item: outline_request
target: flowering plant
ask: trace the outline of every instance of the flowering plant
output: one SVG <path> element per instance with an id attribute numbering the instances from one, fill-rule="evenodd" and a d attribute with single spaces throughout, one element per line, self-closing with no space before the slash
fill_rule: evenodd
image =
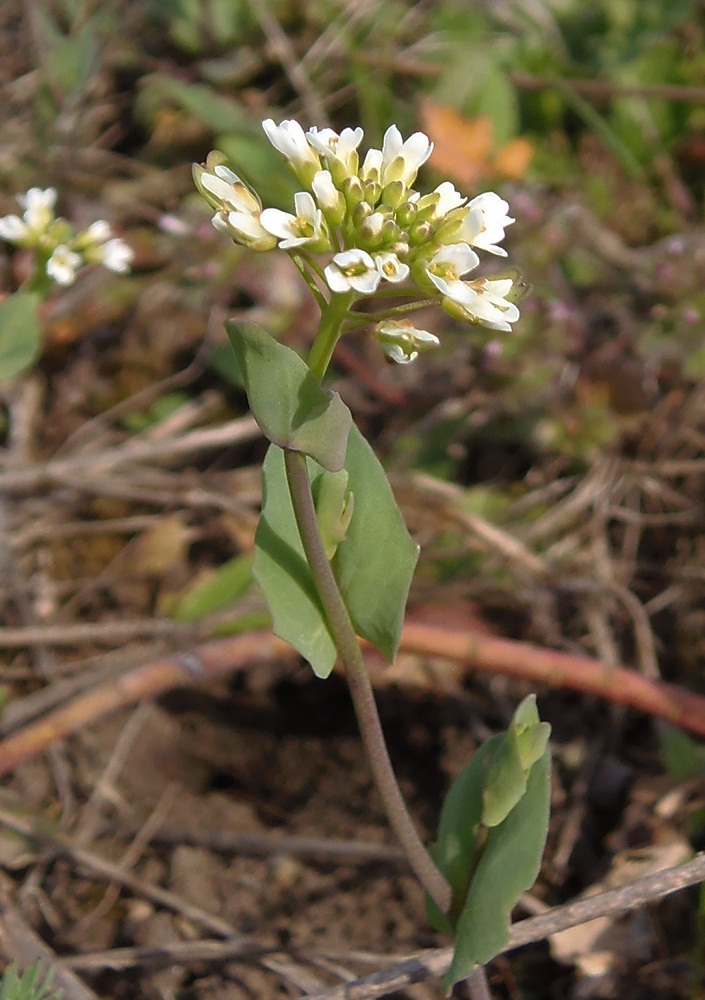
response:
<path id="1" fill-rule="evenodd" d="M 104 220 L 98 220 L 77 233 L 67 220 L 55 215 L 57 189 L 33 187 L 16 198 L 23 211 L 22 215 L 9 214 L 0 218 L 0 239 L 34 252 L 32 271 L 22 287 L 3 301 L 0 307 L 0 381 L 14 377 L 29 366 L 39 347 L 40 335 L 35 311 L 54 285 L 69 286 L 74 282 L 78 271 L 86 264 L 99 264 L 116 273 L 129 273 L 134 251 L 123 241 L 113 236 L 109 224 Z"/>
<path id="2" fill-rule="evenodd" d="M 447 982 L 463 979 L 498 953 L 507 938 L 510 907 L 536 877 L 546 833 L 548 814 L 548 727 L 539 721 L 533 697 L 520 705 L 509 731 L 490 740 L 457 778 L 443 809 L 438 841 L 429 855 L 408 814 L 390 764 L 359 640 L 366 640 L 392 661 L 397 649 L 418 547 L 409 535 L 382 468 L 339 396 L 321 386 L 338 339 L 348 331 L 372 322 L 379 347 L 393 362 L 408 363 L 440 345 L 437 335 L 413 326 L 407 314 L 435 302 L 458 320 L 508 332 L 519 317 L 512 279 L 501 275 L 467 278 L 481 263 L 477 250 L 503 257 L 502 239 L 511 222 L 508 203 L 491 191 L 468 200 L 446 181 L 425 195 L 413 187 L 419 170 L 432 153 L 432 143 L 421 131 L 404 140 L 396 126 L 387 129 L 381 149 L 370 148 L 361 161 L 362 128 L 304 130 L 297 121 L 264 121 L 264 131 L 301 184 L 291 213 L 266 206 L 215 150 L 194 171 L 195 185 L 214 211 L 213 226 L 252 251 L 285 250 L 296 264 L 321 310 L 318 331 L 306 362 L 253 323 L 226 322 L 253 414 L 270 445 L 264 462 L 262 515 L 257 529 L 253 571 L 268 601 L 275 632 L 302 653 L 319 677 L 326 677 L 340 658 L 347 677 L 370 764 L 391 823 L 429 898 L 429 916 L 436 927 L 456 935 L 456 951 Z M 363 314 L 353 308 L 358 301 L 389 298 L 406 301 Z"/>
<path id="3" fill-rule="evenodd" d="M 512 223 L 507 202 L 492 191 L 467 200 L 447 181 L 425 196 L 413 188 L 418 171 L 432 153 L 432 143 L 420 131 L 404 141 L 395 125 L 386 131 L 382 149 L 369 149 L 361 164 L 358 151 L 363 135 L 362 129 L 344 129 L 340 135 L 329 129 L 303 131 L 299 123 L 290 119 L 277 126 L 271 119 L 263 123 L 268 138 L 284 156 L 305 190 L 295 195 L 294 213 L 263 207 L 257 195 L 225 164 L 223 155 L 214 150 L 203 165 L 194 167 L 194 179 L 199 190 L 216 211 L 212 223 L 239 243 L 260 252 L 279 247 L 294 256 L 320 305 L 342 316 L 335 332 L 320 337 L 310 362 L 319 376 L 323 374 L 336 339 L 357 319 L 349 313 L 356 299 L 400 291 L 409 284 L 411 300 L 404 312 L 427 305 L 429 297 L 439 300 L 444 309 L 458 319 L 508 332 L 520 313 L 512 298 L 512 279 L 503 277 L 463 279 L 481 263 L 476 248 L 504 258 L 506 251 L 500 246 L 506 227 Z M 401 364 L 438 345 L 438 338 L 403 321 L 391 322 L 385 317 L 376 325 L 375 336 L 388 357 Z M 318 259 L 325 253 L 327 262 L 323 267 Z"/>

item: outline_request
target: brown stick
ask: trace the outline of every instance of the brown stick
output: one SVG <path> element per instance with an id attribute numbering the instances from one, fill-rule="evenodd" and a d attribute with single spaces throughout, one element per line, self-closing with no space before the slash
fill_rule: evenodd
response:
<path id="1" fill-rule="evenodd" d="M 530 644 L 465 630 L 442 628 L 408 622 L 404 627 L 400 649 L 409 652 L 417 652 L 467 663 L 469 667 L 523 679 L 556 688 L 567 688 L 596 696 L 666 720 L 701 736 L 705 736 L 705 698 L 687 690 L 660 680 L 651 680 L 631 669 L 610 666 L 592 658 L 550 650 Z"/>
<path id="2" fill-rule="evenodd" d="M 644 877 L 622 888 L 605 892 L 551 909 L 544 914 L 515 923 L 512 927 L 509 941 L 502 953 L 544 939 L 550 935 L 601 916 L 607 916 L 627 911 L 657 900 L 705 880 L 705 855 L 701 854 L 688 863 Z M 452 947 L 423 952 L 409 957 L 391 967 L 315 995 L 309 1000 L 372 1000 L 401 990 L 410 984 L 442 975 L 447 969 L 452 957 Z"/>
<path id="3" fill-rule="evenodd" d="M 399 650 L 464 662 L 469 668 L 520 678 L 537 685 L 576 690 L 664 719 L 699 736 L 705 736 L 705 698 L 666 682 L 648 679 L 632 670 L 609 666 L 592 658 L 557 652 L 517 641 L 503 639 L 471 631 L 408 622 L 403 629 Z M 117 680 L 102 684 L 0 742 L 0 777 L 10 773 L 18 764 L 114 710 L 158 695 L 178 685 L 189 684 L 274 659 L 295 660 L 297 655 L 288 645 L 267 632 L 257 632 L 207 643 L 182 654 L 164 657 L 127 673 Z"/>

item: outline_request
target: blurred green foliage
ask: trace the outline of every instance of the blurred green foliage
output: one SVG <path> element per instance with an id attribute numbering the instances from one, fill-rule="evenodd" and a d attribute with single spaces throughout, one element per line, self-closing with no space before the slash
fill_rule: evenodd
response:
<path id="1" fill-rule="evenodd" d="M 52 987 L 53 977 L 51 971 L 45 973 L 41 963 L 37 961 L 23 972 L 19 973 L 15 965 L 10 965 L 5 972 L 0 983 L 0 1000 L 61 1000 L 64 990 Z"/>

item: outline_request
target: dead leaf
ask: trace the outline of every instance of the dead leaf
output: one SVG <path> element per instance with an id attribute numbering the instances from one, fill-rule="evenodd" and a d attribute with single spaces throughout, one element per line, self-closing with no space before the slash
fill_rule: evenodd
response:
<path id="1" fill-rule="evenodd" d="M 519 179 L 524 176 L 533 153 L 533 145 L 527 137 L 516 137 L 500 148 L 495 148 L 492 122 L 487 116 L 467 118 L 451 107 L 438 104 L 429 98 L 420 103 L 419 110 L 422 127 L 434 144 L 434 149 L 429 162 L 437 172 L 447 176 L 462 188 L 474 189 L 481 179 L 495 175 L 512 179 Z"/>
<path id="2" fill-rule="evenodd" d="M 440 105 L 428 99 L 420 103 L 420 115 L 422 127 L 434 144 L 434 149 L 429 162 L 437 172 L 445 175 L 464 188 L 473 188 L 480 179 L 489 174 L 493 143 L 492 125 L 488 117 L 466 118 L 450 107 Z"/>
<path id="3" fill-rule="evenodd" d="M 192 535 L 192 530 L 185 523 L 183 514 L 171 514 L 160 518 L 158 522 L 143 533 L 129 545 L 125 552 L 127 566 L 132 575 L 163 577 L 184 563 Z"/>
<path id="4" fill-rule="evenodd" d="M 509 141 L 496 152 L 493 165 L 495 173 L 508 179 L 519 180 L 524 177 L 534 152 L 533 142 L 528 137 L 518 136 Z"/>

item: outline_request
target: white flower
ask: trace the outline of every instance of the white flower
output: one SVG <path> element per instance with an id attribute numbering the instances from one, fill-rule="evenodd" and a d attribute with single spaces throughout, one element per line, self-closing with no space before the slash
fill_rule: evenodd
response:
<path id="1" fill-rule="evenodd" d="M 86 263 L 99 264 L 117 273 L 129 273 L 130 268 L 134 255 L 132 248 L 120 238 L 112 238 L 112 231 L 109 223 L 104 220 L 97 220 L 76 236 L 71 242 L 71 248 L 83 254 Z"/>
<path id="2" fill-rule="evenodd" d="M 42 189 L 38 188 L 31 188 L 23 195 L 18 196 L 19 203 L 25 208 L 24 220 L 31 231 L 40 233 L 45 231 L 54 219 L 54 208 L 57 198 L 57 191 L 53 188 Z"/>
<path id="3" fill-rule="evenodd" d="M 232 211 L 237 212 L 257 214 L 261 211 L 261 203 L 259 199 L 235 173 L 223 163 L 224 155 L 218 151 L 214 151 L 209 154 L 205 166 L 193 164 L 193 177 L 198 190 L 213 208 L 226 214 Z"/>
<path id="4" fill-rule="evenodd" d="M 353 249 L 336 254 L 331 262 L 325 269 L 324 274 L 329 287 L 334 293 L 340 293 L 355 291 L 361 294 L 373 294 L 376 290 L 381 279 L 381 275 L 372 257 L 366 251 L 358 249 Z"/>
<path id="5" fill-rule="evenodd" d="M 461 206 L 466 202 L 466 198 L 457 191 L 451 182 L 447 181 L 437 186 L 433 193 L 439 196 L 434 211 L 433 219 L 439 220 L 445 217 L 448 213 Z"/>
<path id="6" fill-rule="evenodd" d="M 405 280 L 408 275 L 410 270 L 408 265 L 400 261 L 396 254 L 389 252 L 374 254 L 374 260 L 378 270 L 383 278 L 388 281 L 394 283 L 399 283 Z"/>
<path id="7" fill-rule="evenodd" d="M 110 225 L 106 220 L 98 220 L 88 226 L 83 235 L 87 243 L 98 244 L 104 244 L 112 237 L 112 231 Z"/>
<path id="8" fill-rule="evenodd" d="M 511 324 L 519 319 L 519 310 L 515 304 L 507 300 L 506 296 L 510 293 L 513 283 L 511 279 L 479 279 L 471 282 L 458 282 L 454 284 L 451 295 L 444 299 L 442 304 L 450 314 L 469 322 L 481 324 L 489 328 L 507 332 L 511 331 Z"/>
<path id="9" fill-rule="evenodd" d="M 384 214 L 380 212 L 373 212 L 364 219 L 359 228 L 360 234 L 365 241 L 369 241 L 373 243 L 380 237 L 384 226 L 387 221 L 388 217 Z"/>
<path id="10" fill-rule="evenodd" d="M 64 286 L 70 285 L 74 282 L 76 273 L 83 262 L 81 256 L 71 250 L 65 245 L 61 244 L 55 248 L 46 265 L 47 274 L 57 283 Z"/>
<path id="11" fill-rule="evenodd" d="M 330 171 L 326 170 L 320 170 L 314 176 L 311 183 L 312 189 L 320 207 L 326 214 L 332 225 L 338 225 L 345 216 L 346 206 L 344 196 L 334 185 Z"/>
<path id="12" fill-rule="evenodd" d="M 364 183 L 371 182 L 381 183 L 382 171 L 384 160 L 382 149 L 370 148 L 367 152 L 360 171 L 360 178 Z"/>
<path id="13" fill-rule="evenodd" d="M 55 218 L 54 209 L 57 197 L 57 191 L 53 188 L 42 189 L 34 187 L 28 190 L 25 194 L 16 196 L 18 203 L 25 209 L 22 218 L 14 214 L 0 218 L 0 237 L 14 243 L 20 243 L 31 246 L 36 244 L 45 234 Z"/>
<path id="14" fill-rule="evenodd" d="M 441 345 L 439 339 L 434 335 L 424 330 L 417 329 L 406 321 L 385 321 L 377 325 L 374 335 L 385 354 L 397 363 L 402 364 L 410 363 L 418 357 L 419 353 Z"/>
<path id="15" fill-rule="evenodd" d="M 404 142 L 396 125 L 391 125 L 384 136 L 382 152 L 383 156 L 382 179 L 383 186 L 398 180 L 408 187 L 412 185 L 420 167 L 430 157 L 434 145 L 424 133 L 416 132 Z"/>
<path id="16" fill-rule="evenodd" d="M 19 243 L 24 239 L 28 232 L 26 224 L 20 217 L 15 214 L 11 214 L 0 218 L 0 237 L 5 240 L 14 243 Z"/>
<path id="17" fill-rule="evenodd" d="M 460 231 L 460 238 L 472 245 L 497 255 L 507 256 L 507 252 L 496 244 L 503 240 L 505 235 L 505 227 L 516 221 L 507 215 L 509 204 L 493 192 L 485 192 L 471 200 L 467 207 L 467 212 Z"/>
<path id="18" fill-rule="evenodd" d="M 358 165 L 357 149 L 364 135 L 362 127 L 354 129 L 346 128 L 339 134 L 329 128 L 319 129 L 312 127 L 306 134 L 309 144 L 329 161 L 333 160 L 340 164 L 349 175 L 357 173 Z"/>
<path id="19" fill-rule="evenodd" d="M 229 168 L 224 163 L 225 155 L 216 150 L 208 155 L 205 165 L 193 164 L 193 177 L 197 189 L 216 212 L 212 220 L 214 227 L 230 236 L 234 241 L 256 251 L 264 251 L 276 247 L 277 240 L 262 227 L 259 220 L 262 207 L 259 197 Z"/>
<path id="20" fill-rule="evenodd" d="M 265 230 L 280 240 L 279 247 L 284 250 L 301 246 L 305 246 L 314 251 L 327 249 L 330 243 L 326 225 L 321 210 L 317 206 L 312 196 L 307 192 L 300 192 L 295 195 L 295 215 L 272 208 L 265 209 L 260 216 L 260 223 Z"/>
<path id="21" fill-rule="evenodd" d="M 219 231 L 227 234 L 237 243 L 258 252 L 265 251 L 274 248 L 277 244 L 277 239 L 261 226 L 258 214 L 247 212 L 230 211 L 232 212 L 216 212 L 212 220 L 213 226 Z"/>
<path id="22" fill-rule="evenodd" d="M 99 249 L 99 261 L 103 266 L 112 271 L 118 273 L 129 273 L 132 262 L 134 258 L 134 251 L 126 242 L 118 238 L 114 238 L 105 242 Z"/>
<path id="23" fill-rule="evenodd" d="M 268 119 L 263 122 L 263 128 L 271 144 L 286 157 L 295 170 L 302 171 L 307 175 L 320 169 L 320 160 L 309 144 L 303 129 L 296 120 L 285 120 L 278 126 L 272 119 Z"/>
<path id="24" fill-rule="evenodd" d="M 426 268 L 426 273 L 428 277 L 442 294 L 453 297 L 453 290 L 456 285 L 463 285 L 459 278 L 479 265 L 479 257 L 465 242 L 442 247 L 436 252 Z"/>

